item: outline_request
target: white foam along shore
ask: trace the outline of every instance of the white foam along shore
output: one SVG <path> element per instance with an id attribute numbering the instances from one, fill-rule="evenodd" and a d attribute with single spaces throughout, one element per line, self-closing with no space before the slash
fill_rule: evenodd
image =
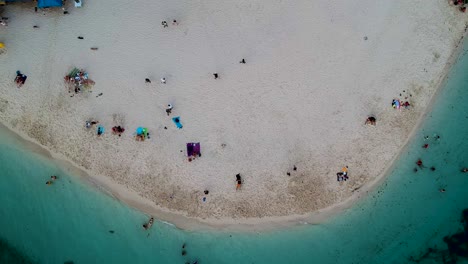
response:
<path id="1" fill-rule="evenodd" d="M 1 29 L 0 41 L 6 44 L 7 52 L 0 57 L 0 121 L 22 136 L 44 146 L 61 160 L 68 160 L 85 172 L 86 179 L 102 187 L 115 197 L 143 211 L 187 229 L 213 228 L 248 230 L 261 230 L 306 222 L 317 223 L 329 216 L 346 208 L 382 180 L 423 116 L 455 57 L 456 47 L 464 33 L 466 16 L 444 2 L 435 1 L 409 1 L 342 3 L 300 1 L 296 4 L 256 2 L 216 3 L 209 1 L 197 3 L 141 3 L 137 4 L 90 2 L 64 16 L 59 12 L 47 11 L 44 16 L 22 6 L 8 6 L 4 15 L 9 16 L 9 27 Z M 80 94 L 70 97 L 63 83 L 63 76 L 74 65 L 86 69 L 96 83 L 92 94 Z M 95 133 L 84 128 L 84 121 L 96 117 L 108 130 L 115 125 L 124 125 L 129 132 L 119 138 L 108 133 L 98 138 Z M 203 157 L 189 163 L 183 151 L 185 142 L 201 141 Z M 177 131 L 163 109 L 168 102 L 174 105 L 174 114 L 181 116 L 184 128 Z M 131 134 L 137 126 L 147 126 L 152 135 L 151 140 L 136 143 Z M 411 110 L 396 111 L 389 106 L 393 98 L 411 101 Z M 12 82 L 17 69 L 29 75 L 25 86 L 18 90 Z M 344 164 L 350 167 L 350 181 L 337 183 L 335 174 Z M 244 185 L 241 191 L 235 191 L 234 176 L 237 172 L 243 175 Z M 378 122 L 376 127 L 364 126 L 363 122 L 368 115 L 376 115 Z M 180 25 L 162 28 L 159 21 L 177 18 Z M 144 84 L 147 76 L 154 81 L 166 76 L 167 84 Z M 206 203 L 201 200 L 205 189 L 211 190 Z M 214 71 L 220 73 L 220 79 L 214 80 L 211 75 Z M 248 62 L 244 65 L 237 63 L 242 57 Z M 89 47 L 100 47 L 93 52 Z"/>

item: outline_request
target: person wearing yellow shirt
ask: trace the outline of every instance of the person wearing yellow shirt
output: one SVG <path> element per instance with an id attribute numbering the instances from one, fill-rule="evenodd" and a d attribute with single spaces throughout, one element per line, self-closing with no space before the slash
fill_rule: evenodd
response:
<path id="1" fill-rule="evenodd" d="M 348 170 L 348 166 L 346 166 L 342 168 L 342 171 L 344 175 L 347 175 Z"/>

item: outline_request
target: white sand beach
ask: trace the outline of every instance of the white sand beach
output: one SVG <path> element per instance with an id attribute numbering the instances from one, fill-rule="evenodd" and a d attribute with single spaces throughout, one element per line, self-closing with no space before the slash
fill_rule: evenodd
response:
<path id="1" fill-rule="evenodd" d="M 19 4 L 5 6 L 2 16 L 9 17 L 9 27 L 0 27 L 0 41 L 6 44 L 6 52 L 0 55 L 0 121 L 21 135 L 43 145 L 58 157 L 62 157 L 85 169 L 95 181 L 109 189 L 120 199 L 149 213 L 164 212 L 214 225 L 223 226 L 243 223 L 286 222 L 329 208 L 339 208 L 363 194 L 381 180 L 406 143 L 447 73 L 468 22 L 468 17 L 446 1 L 432 0 L 404 1 L 294 1 L 168 1 L 84 1 L 81 9 L 67 2 L 68 16 L 58 9 L 35 12 L 31 5 Z M 95 82 L 92 93 L 70 94 L 62 78 L 74 67 L 83 68 Z M 187 158 L 186 147 L 187 142 L 200 142 L 202 155 L 190 163 Z M 86 130 L 85 121 L 95 119 L 107 130 L 98 138 L 95 128 Z M 134 134 L 139 126 L 148 128 L 151 137 L 143 142 L 135 141 Z M 25 85 L 18 90 L 14 81 L 17 69 L 28 76 Z M 392 98 L 410 102 L 411 108 L 396 110 L 391 107 Z M 336 176 L 343 166 L 349 166 L 349 179 L 338 183 Z M 126 128 L 121 137 L 111 134 L 111 128 L 117 124 Z M 377 126 L 364 125 L 367 116 L 376 116 Z M 184 127 L 178 130 L 170 118 L 179 116 Z M 242 174 L 242 188 L 236 191 L 236 176 Z M 175 106 L 169 117 L 165 111 L 167 103 Z M 160 214 L 161 219 L 180 221 Z M 166 29 L 160 23 L 164 20 L 170 24 Z M 166 85 L 159 82 L 162 77 L 167 79 Z M 170 23 L 175 18 L 179 25 Z M 244 57 L 246 64 L 238 63 Z"/>

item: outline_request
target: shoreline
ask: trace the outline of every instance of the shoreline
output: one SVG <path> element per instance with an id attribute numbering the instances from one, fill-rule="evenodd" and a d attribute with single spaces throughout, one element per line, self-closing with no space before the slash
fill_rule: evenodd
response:
<path id="1" fill-rule="evenodd" d="M 370 77 L 359 82 L 355 80 L 357 91 L 342 95 L 345 102 L 354 100 L 367 106 L 360 110 L 352 104 L 340 103 L 341 109 L 328 108 L 326 103 L 320 107 L 320 101 L 326 101 L 342 93 L 323 89 L 312 96 L 306 85 L 297 86 L 298 91 L 287 95 L 281 86 L 260 103 L 260 108 L 253 109 L 258 118 L 271 113 L 262 104 L 283 105 L 274 99 L 277 95 L 288 96 L 285 101 L 302 106 L 291 110 L 283 106 L 272 110 L 273 116 L 266 116 L 265 120 L 278 121 L 279 126 L 263 123 L 264 128 L 260 133 L 256 129 L 257 120 L 247 111 L 229 119 L 229 104 L 226 113 L 205 117 L 204 113 L 185 111 L 187 130 L 167 136 L 159 123 L 159 127 L 149 127 L 158 139 L 138 146 L 128 139 L 116 141 L 106 135 L 97 140 L 88 132 L 74 131 L 83 118 L 96 117 L 106 125 L 116 122 L 116 117 L 129 128 L 161 117 L 145 116 L 145 113 L 154 113 L 157 107 L 143 111 L 134 106 L 132 119 L 108 109 L 114 107 L 111 102 L 128 95 L 124 84 L 111 95 L 104 89 L 106 96 L 111 96 L 109 100 L 89 105 L 90 101 L 69 99 L 61 90 L 60 84 L 47 81 L 37 81 L 33 88 L 49 87 L 44 92 L 28 88 L 28 94 L 9 90 L 6 82 L 0 88 L 8 90 L 1 114 L 6 114 L 2 124 L 29 148 L 77 175 L 92 187 L 138 210 L 187 230 L 263 231 L 306 224 L 317 224 L 350 208 L 376 188 L 385 180 L 431 110 L 431 105 L 444 86 L 451 69 L 459 56 L 466 33 L 461 31 L 461 24 L 458 17 L 441 17 L 446 22 L 456 22 L 453 33 L 442 33 L 444 28 L 439 28 L 437 33 L 450 37 L 449 41 L 434 42 L 413 57 L 425 63 L 436 62 L 442 47 L 443 64 L 439 62 L 428 68 L 433 74 L 426 83 L 428 76 L 409 77 L 404 81 L 380 86 L 374 96 L 369 90 L 374 81 L 399 76 L 402 61 L 383 59 L 392 54 L 392 44 L 384 41 L 352 42 L 368 62 L 356 74 L 367 74 L 367 70 L 388 61 L 390 74 L 383 68 L 370 73 Z M 418 106 L 417 110 L 403 114 L 381 107 L 404 88 L 416 95 L 412 102 Z M 204 141 L 204 159 L 188 166 L 179 155 L 180 142 Z M 240 194 L 232 191 L 229 180 L 219 176 L 227 177 L 237 170 L 249 175 L 247 188 Z M 345 184 L 335 184 L 332 169 L 340 163 L 353 166 L 353 179 Z M 316 68 L 319 87 L 338 87 L 354 79 L 345 75 L 336 83 Z M 384 120 L 375 130 L 357 125 L 362 115 L 373 114 L 373 110 Z M 139 90 L 133 101 L 137 105 L 161 105 L 154 94 Z M 307 137 L 302 131 L 302 126 L 295 123 L 305 117 L 312 122 L 303 130 L 310 134 L 319 134 L 329 130 L 335 132 L 329 138 Z M 414 44 L 429 37 L 412 35 L 402 29 L 399 45 L 408 41 Z M 193 104 L 198 91 L 183 91 L 179 95 L 180 101 L 194 96 L 192 101 L 182 101 L 180 107 Z M 211 203 L 201 204 L 201 191 L 205 188 L 210 189 Z M 239 83 L 224 74 L 220 82 L 228 88 Z M 258 56 L 260 68 L 276 61 L 269 56 Z M 295 163 L 302 168 L 292 177 L 285 177 L 286 172 Z M 181 85 L 199 76 L 182 71 L 178 74 L 190 77 L 178 80 Z M 296 95 L 301 93 L 317 99 L 316 107 Z M 257 147 L 249 145 L 255 138 L 249 139 L 249 133 L 259 133 L 260 140 Z M 89 67 L 97 78 L 106 75 L 106 70 Z M 315 115 L 285 117 L 286 112 L 311 113 Z M 214 102 L 231 101 L 222 94 L 208 100 Z M 224 126 L 206 125 L 221 119 L 229 120 Z M 234 76 L 251 78 L 237 69 L 230 69 Z M 336 123 L 330 124 L 320 118 L 326 112 Z M 382 30 L 389 39 L 393 35 L 384 27 L 376 27 L 378 33 Z M 281 137 L 291 133 L 298 138 L 288 141 Z M 239 97 L 232 100 L 234 111 L 238 109 L 236 101 L 245 98 Z M 261 154 L 269 154 L 271 150 L 276 151 L 268 161 Z M 381 146 L 377 152 L 362 144 Z M 300 71 L 305 77 L 299 83 L 315 78 Z M 416 68 L 421 69 L 424 64 L 413 65 L 412 73 L 417 74 Z M 268 95 L 267 89 L 249 97 Z M 111 87 L 102 80 L 96 80 L 103 88 Z M 397 8 L 395 13 L 383 13 L 398 21 L 392 14 L 401 14 Z M 221 143 L 228 143 L 228 149 L 217 149 Z M 272 86 L 268 83 L 259 83 L 259 89 Z M 355 66 L 359 67 L 361 58 L 356 54 Z M 275 73 L 277 69 L 264 70 L 266 75 Z M 122 82 L 128 81 L 126 75 L 121 71 Z M 168 85 L 173 93 L 178 93 L 171 85 L 172 78 Z M 343 144 L 348 153 L 339 153 Z M 176 193 L 174 202 L 167 198 L 172 198 L 171 191 Z M 299 148 L 304 142 L 309 142 L 306 148 Z M 340 133 L 358 141 L 347 140 Z M 244 131 L 240 125 L 239 120 L 244 120 Z M 263 167 L 255 164 L 265 160 Z M 212 109 L 219 109 L 218 105 L 212 105 Z M 50 32 L 61 31 L 54 27 Z M 328 63 L 329 67 L 341 65 Z M 404 46 L 398 53 L 404 54 Z M 346 112 L 353 106 L 355 111 Z M 110 114 L 116 115 L 111 122 Z M 318 41 L 317 48 L 323 48 Z M 250 91 L 247 84 L 244 91 Z M 33 105 L 28 111 L 27 104 Z M 337 53 L 335 59 L 343 54 Z M 166 167 L 169 160 L 174 161 Z"/>
<path id="2" fill-rule="evenodd" d="M 302 215 L 294 215 L 271 217 L 238 219 L 228 218 L 199 218 L 189 217 L 181 212 L 173 212 L 168 209 L 159 207 L 149 200 L 115 182 L 107 176 L 92 176 L 91 172 L 80 166 L 62 155 L 55 153 L 28 136 L 14 129 L 7 124 L 0 122 L 0 129 L 4 130 L 18 141 L 27 149 L 32 151 L 57 164 L 64 169 L 70 171 L 71 176 L 77 176 L 92 188 L 145 214 L 153 216 L 159 221 L 168 223 L 180 229 L 194 231 L 217 231 L 252 232 L 269 231 L 303 225 L 316 225 L 347 210 L 377 188 L 386 180 L 401 155 L 407 148 L 410 142 L 414 139 L 415 135 L 421 128 L 427 116 L 432 110 L 435 100 L 445 86 L 452 68 L 457 61 L 463 50 L 465 38 L 468 34 L 466 30 L 464 34 L 458 41 L 438 81 L 437 87 L 425 109 L 403 145 L 391 161 L 388 167 L 372 181 L 365 184 L 356 191 L 357 192 L 340 203 Z"/>

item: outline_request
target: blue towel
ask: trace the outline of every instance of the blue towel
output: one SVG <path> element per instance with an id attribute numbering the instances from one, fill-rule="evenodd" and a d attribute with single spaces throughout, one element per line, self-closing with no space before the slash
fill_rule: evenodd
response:
<path id="1" fill-rule="evenodd" d="M 104 133 L 105 132 L 105 128 L 103 126 L 99 125 L 97 129 L 97 134 L 100 135 Z"/>
<path id="2" fill-rule="evenodd" d="M 183 126 L 180 122 L 180 117 L 178 116 L 173 118 L 172 119 L 172 120 L 175 124 L 178 129 L 182 129 L 183 127 Z"/>

